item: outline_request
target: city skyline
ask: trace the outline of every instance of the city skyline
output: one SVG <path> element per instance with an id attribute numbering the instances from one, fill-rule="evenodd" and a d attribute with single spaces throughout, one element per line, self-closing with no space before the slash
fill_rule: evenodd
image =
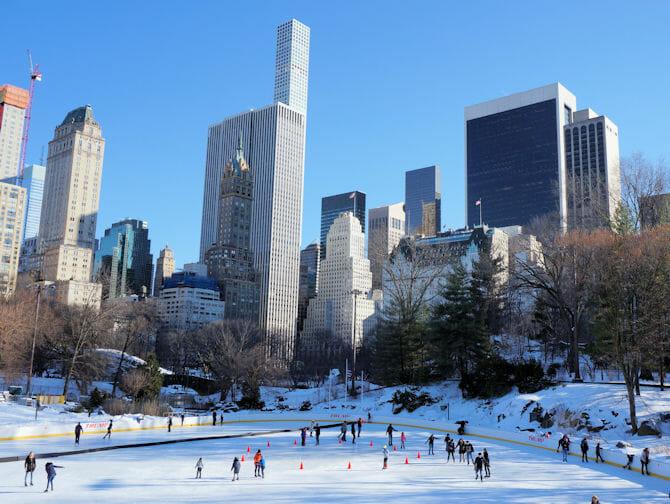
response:
<path id="1" fill-rule="evenodd" d="M 124 44 L 146 44 L 150 57 L 128 56 L 128 51 L 111 47 L 112 31 L 102 28 L 99 40 L 74 57 L 68 49 L 74 41 L 54 40 L 52 24 L 44 31 L 8 26 L 9 41 L 0 82 L 28 88 L 26 48 L 30 47 L 45 76 L 36 88 L 27 163 L 39 163 L 41 149 L 66 112 L 85 102 L 92 104 L 114 148 L 110 148 L 102 183 L 99 223 L 103 227 L 128 215 L 149 222 L 155 247 L 170 241 L 179 265 L 198 259 L 198 228 L 207 124 L 272 99 L 266 81 L 272 69 L 274 28 L 293 16 L 312 28 L 312 56 L 310 64 L 309 128 L 306 152 L 302 247 L 319 235 L 318 208 L 322 196 L 348 190 L 356 176 L 355 186 L 368 194 L 368 208 L 402 201 L 403 173 L 417 167 L 437 164 L 443 168 L 443 225 L 456 228 L 464 224 L 462 110 L 467 106 L 559 81 L 597 111 L 606 114 L 620 127 L 622 157 L 640 149 L 653 160 L 663 153 L 665 133 L 654 111 L 669 106 L 662 83 L 669 81 L 667 65 L 649 65 L 650 61 L 663 61 L 662 47 L 669 45 L 662 30 L 646 30 L 615 56 L 608 53 L 595 63 L 585 55 L 576 55 L 573 64 L 558 71 L 550 57 L 538 60 L 538 54 L 557 55 L 562 51 L 561 39 L 590 40 L 593 50 L 608 48 L 607 38 L 642 14 L 653 23 L 667 16 L 667 5 L 650 6 L 644 13 L 625 10 L 623 3 L 606 14 L 587 6 L 569 5 L 579 17 L 602 16 L 602 24 L 584 33 L 575 27 L 555 27 L 535 9 L 536 28 L 524 28 L 509 40 L 501 40 L 523 24 L 524 15 L 497 13 L 493 4 L 479 26 L 489 29 L 489 39 L 502 42 L 488 55 L 490 43 L 475 42 L 449 51 L 449 66 L 438 54 L 464 34 L 456 25 L 450 35 L 427 35 L 429 26 L 447 22 L 439 5 L 420 13 L 394 9 L 375 20 L 366 7 L 358 20 L 335 16 L 350 31 L 367 24 L 380 41 L 361 33 L 343 47 L 334 39 L 341 27 L 331 26 L 335 12 L 321 13 L 303 4 L 289 10 L 271 7 L 261 19 L 242 18 L 235 34 L 253 29 L 259 40 L 234 35 L 190 63 L 184 58 L 215 33 L 209 34 L 210 21 L 200 19 L 206 29 L 176 55 L 188 72 L 202 75 L 190 86 L 198 86 L 198 97 L 173 70 L 150 37 L 158 33 L 159 42 L 170 44 L 157 28 L 175 23 L 177 15 L 162 13 L 156 25 L 141 35 L 137 21 L 120 22 L 123 31 L 131 36 Z M 481 70 L 463 83 L 434 84 L 451 64 L 470 71 L 467 60 L 476 54 Z M 126 118 L 139 112 L 154 119 L 155 133 L 139 135 Z M 167 95 L 190 105 L 178 122 L 165 120 Z M 81 21 L 80 17 L 99 10 L 87 8 L 69 21 L 45 4 L 38 14 L 65 24 Z M 403 69 L 384 71 L 381 63 L 388 61 L 392 52 L 402 67 L 412 60 L 416 75 L 402 76 Z M 402 89 L 410 91 L 413 107 L 388 107 L 388 99 Z M 537 39 L 537 47 L 515 55 L 512 47 L 529 38 Z M 184 208 L 167 209 L 159 203 L 165 198 L 182 199 Z M 455 12 L 454 20 L 473 17 L 472 9 L 464 7 Z M 360 125 L 349 119 L 353 110 L 366 110 Z M 634 80 L 621 76 L 620 66 L 633 67 Z M 158 180 L 159 190 L 149 196 L 143 187 Z M 506 30 L 493 26 L 501 16 L 512 23 Z M 226 18 L 251 10 L 226 7 Z M 137 187 L 126 187 L 129 174 L 137 175 Z M 408 33 L 399 36 L 394 28 L 407 23 Z M 427 47 L 434 45 L 418 58 L 412 48 Z M 10 10 L 20 17 L 26 8 L 13 5 Z M 221 21 L 222 12 L 213 7 L 213 20 Z M 361 47 L 353 58 L 347 44 Z M 643 49 L 647 54 L 642 63 L 634 60 Z M 230 72 L 240 66 L 244 79 Z M 192 20 L 187 20 L 187 32 L 195 31 Z M 123 95 L 117 91 L 122 82 L 128 89 Z M 347 67 L 347 80 L 337 76 Z M 118 198 L 122 186 L 129 197 Z M 91 65 L 81 65 L 82 59 L 91 59 Z M 204 78 L 204 68 L 215 72 Z M 140 8 L 138 19 L 149 13 Z M 152 69 L 157 76 L 144 79 Z"/>

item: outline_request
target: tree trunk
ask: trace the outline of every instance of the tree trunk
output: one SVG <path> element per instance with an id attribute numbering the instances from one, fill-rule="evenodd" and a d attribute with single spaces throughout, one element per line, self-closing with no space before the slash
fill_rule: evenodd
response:
<path id="1" fill-rule="evenodd" d="M 124 344 L 119 361 L 113 384 L 113 387 L 111 395 L 114 399 L 117 385 L 118 385 L 122 368 L 123 360 L 124 362 L 125 353 L 129 344 L 129 339 L 130 338 L 126 337 Z"/>
<path id="2" fill-rule="evenodd" d="M 573 319 L 574 326 L 573 327 L 573 340 L 572 344 L 573 348 L 574 370 L 574 381 L 582 381 L 580 372 L 579 351 L 579 323 L 576 316 Z"/>
<path id="3" fill-rule="evenodd" d="M 639 396 L 641 395 L 640 388 L 640 375 L 639 370 L 636 374 L 635 381 L 635 395 Z"/>
<path id="4" fill-rule="evenodd" d="M 629 408 L 629 412 L 631 424 L 632 433 L 636 434 L 638 430 L 636 415 L 635 397 L 633 383 L 632 384 L 628 378 L 626 384 L 628 394 Z"/>
<path id="5" fill-rule="evenodd" d="M 664 354 L 663 351 L 659 359 L 660 363 L 659 369 L 660 387 L 660 391 L 664 391 Z"/>
<path id="6" fill-rule="evenodd" d="M 72 357 L 66 377 L 65 381 L 62 395 L 66 397 L 67 399 L 67 390 L 69 385 L 78 354 L 79 353 L 75 350 Z"/>

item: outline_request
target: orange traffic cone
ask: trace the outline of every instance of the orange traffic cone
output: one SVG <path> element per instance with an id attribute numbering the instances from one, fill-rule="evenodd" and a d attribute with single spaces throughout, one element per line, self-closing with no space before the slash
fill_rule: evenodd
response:
<path id="1" fill-rule="evenodd" d="M 294 445 L 297 445 L 297 440 L 294 440 Z"/>
<path id="2" fill-rule="evenodd" d="M 302 470 L 304 469 L 303 463 L 301 460 L 300 467 L 299 469 Z"/>
<path id="3" fill-rule="evenodd" d="M 397 449 L 395 445 L 394 444 L 393 451 L 397 451 Z"/>
<path id="4" fill-rule="evenodd" d="M 248 446 L 247 449 L 247 453 L 250 453 L 250 446 Z"/>
<path id="5" fill-rule="evenodd" d="M 420 452 L 418 452 L 417 457 L 419 460 L 421 457 Z"/>
<path id="6" fill-rule="evenodd" d="M 267 447 L 270 447 L 270 442 L 268 440 L 267 444 Z"/>
<path id="7" fill-rule="evenodd" d="M 241 458 L 241 462 L 244 462 L 245 461 L 244 454 L 243 454 Z"/>
<path id="8" fill-rule="evenodd" d="M 405 464 L 408 464 L 408 458 L 406 455 Z"/>
<path id="9" fill-rule="evenodd" d="M 351 469 L 351 464 L 349 460 L 348 467 L 347 469 Z"/>
<path id="10" fill-rule="evenodd" d="M 370 444 L 370 447 L 373 447 L 373 442 L 371 440 Z"/>

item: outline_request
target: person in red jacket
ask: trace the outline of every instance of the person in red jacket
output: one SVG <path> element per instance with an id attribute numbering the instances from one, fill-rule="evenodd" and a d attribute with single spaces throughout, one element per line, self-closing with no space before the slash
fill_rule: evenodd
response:
<path id="1" fill-rule="evenodd" d="M 261 474 L 261 469 L 260 464 L 262 456 L 262 452 L 259 448 L 254 456 L 254 467 L 255 471 L 254 476 L 258 478 Z"/>

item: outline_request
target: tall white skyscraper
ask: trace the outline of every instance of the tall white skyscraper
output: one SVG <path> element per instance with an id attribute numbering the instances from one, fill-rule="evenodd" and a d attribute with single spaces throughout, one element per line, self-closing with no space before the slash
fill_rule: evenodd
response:
<path id="1" fill-rule="evenodd" d="M 277 32 L 276 63 L 275 70 L 274 101 L 283 103 L 306 114 L 307 108 L 309 60 L 310 28 L 296 20 L 292 19 L 278 27 Z"/>
<path id="2" fill-rule="evenodd" d="M 24 236 L 24 240 L 38 236 L 41 216 L 41 210 L 43 195 L 46 167 L 34 164 L 26 167 L 21 184 L 27 191 L 27 203 L 25 215 Z"/>
<path id="3" fill-rule="evenodd" d="M 25 111 L 28 105 L 29 97 L 28 91 L 11 85 L 5 84 L 0 87 L 0 182 L 14 184 L 19 172 L 19 163 Z"/>
<path id="4" fill-rule="evenodd" d="M 99 284 L 91 283 L 96 228 L 105 140 L 101 135 L 100 125 L 96 122 L 90 104 L 71 111 L 55 130 L 54 138 L 48 145 L 47 167 L 40 224 L 39 251 L 43 256 L 42 276 L 45 281 L 56 282 L 60 299 L 69 304 L 80 304 L 99 303 L 101 290 Z"/>
<path id="5" fill-rule="evenodd" d="M 204 261 L 204 252 L 216 242 L 218 217 L 218 200 L 221 177 L 226 163 L 234 157 L 240 135 L 245 153 L 254 179 L 250 244 L 254 257 L 254 266 L 260 277 L 259 323 L 272 338 L 271 352 L 283 361 L 291 358 L 297 318 L 306 126 L 307 80 L 309 29 L 293 19 L 278 28 L 278 46 L 275 92 L 276 103 L 262 108 L 235 115 L 209 127 L 204 190 L 200 253 L 200 262 Z M 304 70 L 304 80 L 293 73 Z M 289 59 L 286 64 L 279 64 L 287 54 Z"/>

